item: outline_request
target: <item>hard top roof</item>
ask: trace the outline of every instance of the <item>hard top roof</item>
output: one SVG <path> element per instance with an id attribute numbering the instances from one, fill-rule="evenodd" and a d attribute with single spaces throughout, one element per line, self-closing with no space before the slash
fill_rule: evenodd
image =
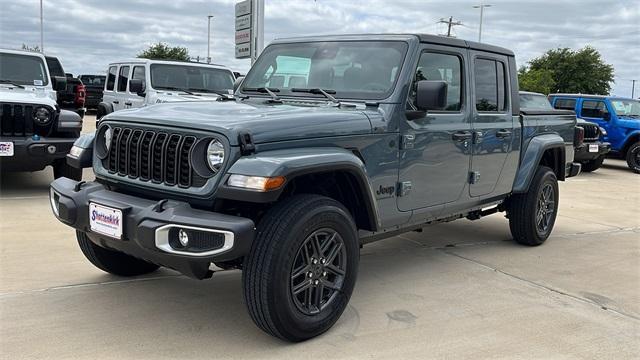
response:
<path id="1" fill-rule="evenodd" d="M 354 34 L 336 35 L 314 36 L 297 37 L 276 39 L 272 43 L 303 42 L 334 41 L 381 40 L 379 41 L 390 40 L 407 40 L 416 38 L 421 42 L 442 45 L 459 47 L 496 53 L 514 57 L 513 51 L 501 47 L 470 41 L 454 38 L 429 34 L 410 34 Z"/>
<path id="2" fill-rule="evenodd" d="M 126 64 L 161 64 L 176 65 L 199 66 L 208 67 L 227 70 L 231 71 L 228 67 L 218 64 L 189 61 L 163 60 L 161 60 L 142 58 L 133 58 L 129 59 L 125 59 L 118 61 L 111 62 L 109 65 Z"/>
<path id="3" fill-rule="evenodd" d="M 548 97 L 566 97 L 581 98 L 604 99 L 613 99 L 630 100 L 634 100 L 636 99 L 626 97 L 609 95 L 597 95 L 574 93 L 553 93 L 548 95 L 550 96 Z"/>

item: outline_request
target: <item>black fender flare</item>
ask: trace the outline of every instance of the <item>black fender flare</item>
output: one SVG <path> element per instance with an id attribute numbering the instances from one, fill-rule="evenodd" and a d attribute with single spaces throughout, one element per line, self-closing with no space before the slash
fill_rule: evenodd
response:
<path id="1" fill-rule="evenodd" d="M 375 232 L 380 226 L 380 219 L 373 189 L 366 171 L 365 163 L 352 152 L 341 148 L 322 147 L 318 148 L 300 148 L 268 151 L 239 158 L 229 169 L 223 178 L 216 194 L 216 198 L 236 200 L 259 203 L 276 202 L 285 188 L 295 178 L 310 174 L 318 174 L 338 171 L 347 173 L 353 176 L 358 184 L 360 198 L 365 207 L 370 226 Z M 232 174 L 251 176 L 273 177 L 280 176 L 285 176 L 285 182 L 280 188 L 267 192 L 263 192 L 228 186 L 227 181 Z"/>
<path id="2" fill-rule="evenodd" d="M 523 193 L 527 192 L 537 168 L 545 152 L 551 149 L 560 149 L 562 155 L 561 164 L 561 170 L 564 171 L 566 161 L 565 156 L 565 143 L 563 138 L 557 134 L 543 134 L 532 138 L 529 143 L 521 158 L 521 162 L 515 177 L 513 189 L 513 193 Z"/>

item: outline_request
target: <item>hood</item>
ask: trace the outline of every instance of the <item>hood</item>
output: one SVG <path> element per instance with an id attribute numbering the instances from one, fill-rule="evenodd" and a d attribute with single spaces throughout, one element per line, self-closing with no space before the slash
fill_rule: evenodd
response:
<path id="1" fill-rule="evenodd" d="M 235 101 L 226 101 L 222 102 L 183 102 L 158 104 L 137 109 L 123 110 L 108 115 L 104 120 L 168 126 L 217 132 L 226 136 L 232 145 L 238 145 L 238 132 L 245 131 L 251 133 L 256 144 L 270 142 L 371 133 L 371 123 L 363 108 L 340 108 L 328 105 L 318 106 L 309 106 L 282 104 L 267 104 L 263 102 Z"/>
<path id="2" fill-rule="evenodd" d="M 0 84 L 0 102 L 35 104 L 48 105 L 55 108 L 57 103 L 55 99 L 56 95 L 54 91 L 42 87 L 24 86 L 25 89 L 4 84 Z"/>

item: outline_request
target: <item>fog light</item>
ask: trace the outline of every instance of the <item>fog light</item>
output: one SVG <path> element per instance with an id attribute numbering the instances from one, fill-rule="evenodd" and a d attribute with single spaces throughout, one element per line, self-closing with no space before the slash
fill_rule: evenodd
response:
<path id="1" fill-rule="evenodd" d="M 186 247 L 187 246 L 189 242 L 189 238 L 187 232 L 182 229 L 180 229 L 178 233 L 178 238 L 182 246 Z"/>
<path id="2" fill-rule="evenodd" d="M 69 155 L 77 159 L 78 158 L 81 156 L 82 152 L 84 149 L 80 147 L 73 145 L 69 152 Z"/>
<path id="3" fill-rule="evenodd" d="M 47 152 L 50 154 L 55 154 L 56 150 L 57 150 L 56 146 L 53 145 L 49 145 L 47 148 Z"/>
<path id="4" fill-rule="evenodd" d="M 237 187 L 244 188 L 261 191 L 267 191 L 276 189 L 282 186 L 285 182 L 285 178 L 281 176 L 275 177 L 270 177 L 250 176 L 234 174 L 229 177 L 228 181 L 228 185 L 233 187 Z"/>

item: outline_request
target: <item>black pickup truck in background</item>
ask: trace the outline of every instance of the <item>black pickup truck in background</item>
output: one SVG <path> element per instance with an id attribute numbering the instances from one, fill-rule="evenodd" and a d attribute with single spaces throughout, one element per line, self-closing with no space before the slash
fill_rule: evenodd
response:
<path id="1" fill-rule="evenodd" d="M 57 102 L 61 109 L 71 110 L 83 117 L 86 111 L 85 106 L 85 100 L 86 92 L 85 87 L 81 80 L 73 77 L 73 75 L 69 73 L 65 73 L 64 69 L 58 58 L 51 56 L 45 56 L 48 68 L 50 72 L 50 76 L 55 76 L 66 77 L 67 83 L 66 91 L 57 91 Z"/>
<path id="2" fill-rule="evenodd" d="M 79 78 L 84 85 L 86 93 L 85 102 L 85 107 L 88 109 L 97 109 L 98 104 L 102 101 L 104 88 L 106 77 L 105 75 L 80 75 Z"/>

